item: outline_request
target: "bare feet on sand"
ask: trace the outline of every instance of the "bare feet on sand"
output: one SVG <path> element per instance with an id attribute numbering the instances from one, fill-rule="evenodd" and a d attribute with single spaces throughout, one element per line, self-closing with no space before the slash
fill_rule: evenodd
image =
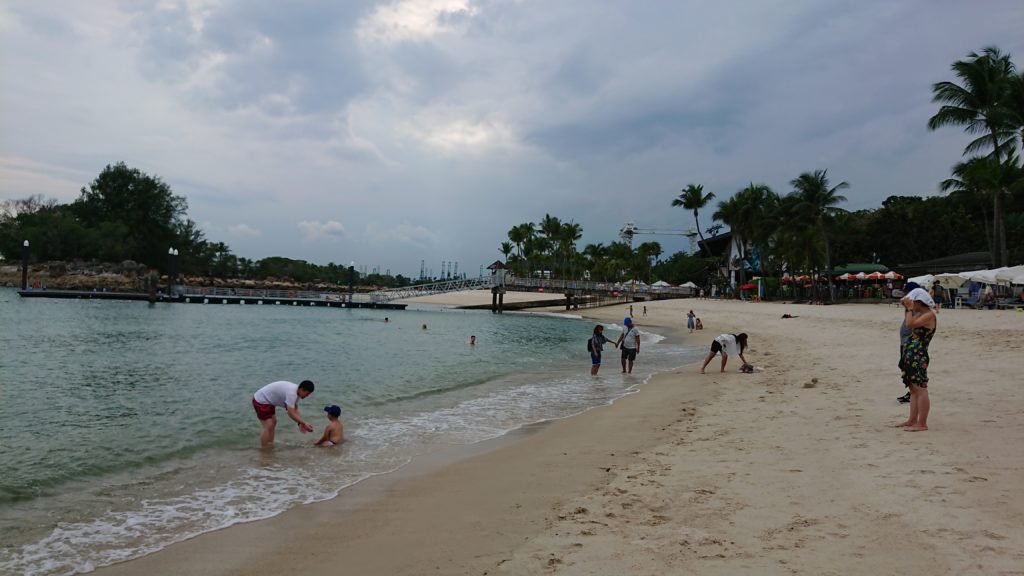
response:
<path id="1" fill-rule="evenodd" d="M 909 421 L 905 421 L 903 422 L 895 425 L 893 426 L 898 428 L 902 427 L 908 427 L 913 425 L 913 423 Z"/>
<path id="2" fill-rule="evenodd" d="M 927 426 L 915 425 L 911 425 L 913 426 L 908 426 L 903 430 L 913 432 L 920 431 L 924 431 L 928 430 Z"/>

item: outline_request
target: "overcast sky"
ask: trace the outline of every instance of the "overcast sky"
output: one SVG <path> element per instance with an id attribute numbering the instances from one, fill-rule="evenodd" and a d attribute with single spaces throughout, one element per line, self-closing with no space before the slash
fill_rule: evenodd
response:
<path id="1" fill-rule="evenodd" d="M 496 258 L 511 226 L 552 215 L 582 225 L 584 243 L 611 243 L 626 220 L 645 230 L 684 230 L 692 227 L 692 215 L 669 204 L 688 183 L 699 183 L 723 200 L 753 180 L 784 194 L 799 173 L 826 168 L 833 183 L 849 182 L 847 209 L 876 208 L 889 195 L 933 195 L 969 139 L 956 128 L 928 132 L 932 83 L 951 79 L 950 63 L 986 46 L 998 45 L 1024 67 L 1024 3 L 1020 0 L 668 1 L 528 0 L 316 1 L 239 0 L 117 1 L 0 0 L 0 201 L 39 194 L 69 203 L 106 165 L 121 161 L 164 180 L 190 204 L 188 214 L 212 241 L 225 241 L 239 257 L 282 256 L 418 276 L 421 262 L 437 276 L 444 260 L 472 276 Z M 666 256 L 688 246 L 682 237 L 650 235 L 636 240 L 661 242 Z"/>

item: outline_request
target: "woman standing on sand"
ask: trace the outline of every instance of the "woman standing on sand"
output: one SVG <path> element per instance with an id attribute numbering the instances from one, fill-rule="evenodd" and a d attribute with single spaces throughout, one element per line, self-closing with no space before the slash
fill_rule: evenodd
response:
<path id="1" fill-rule="evenodd" d="M 692 309 L 687 313 L 687 326 L 691 334 L 694 330 L 695 326 L 695 320 L 696 316 Z"/>
<path id="2" fill-rule="evenodd" d="M 897 425 L 908 431 L 927 431 L 927 419 L 930 408 L 928 393 L 928 379 L 927 370 L 929 362 L 928 347 L 937 327 L 937 317 L 928 302 L 928 293 L 914 290 L 900 302 L 905 306 L 905 324 L 911 331 L 910 340 L 904 348 L 902 358 L 902 380 L 909 389 L 911 395 L 910 402 L 910 413 L 907 420 Z"/>

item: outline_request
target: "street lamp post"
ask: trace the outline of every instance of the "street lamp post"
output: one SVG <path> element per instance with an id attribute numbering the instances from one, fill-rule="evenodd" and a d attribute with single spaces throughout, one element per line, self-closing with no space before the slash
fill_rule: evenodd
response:
<path id="1" fill-rule="evenodd" d="M 175 251 L 173 247 L 168 249 L 167 271 L 168 281 L 167 293 L 170 298 L 173 291 L 173 286 L 174 282 L 173 280 L 174 258 Z"/>
<path id="2" fill-rule="evenodd" d="M 29 242 L 26 238 L 23 243 L 22 273 L 22 277 L 21 290 L 27 290 L 27 278 L 29 258 Z"/>

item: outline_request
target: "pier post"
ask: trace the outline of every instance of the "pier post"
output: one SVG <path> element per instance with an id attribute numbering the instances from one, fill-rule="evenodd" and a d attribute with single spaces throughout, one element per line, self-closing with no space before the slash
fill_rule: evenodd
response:
<path id="1" fill-rule="evenodd" d="M 349 288 L 348 307 L 352 306 L 354 291 L 354 277 L 355 273 L 354 266 L 354 261 L 348 268 L 349 275 L 348 273 Z"/>
<path id="2" fill-rule="evenodd" d="M 498 295 L 498 312 L 499 314 L 503 313 L 503 303 L 504 291 L 500 291 Z"/>
<path id="3" fill-rule="evenodd" d="M 23 291 L 27 290 L 27 278 L 29 258 L 29 242 L 26 238 L 23 243 L 22 272 L 22 277 L 21 290 Z"/>
<path id="4" fill-rule="evenodd" d="M 565 295 L 566 301 L 565 306 L 565 310 L 570 310 L 572 306 L 573 296 L 571 292 L 566 292 Z"/>

